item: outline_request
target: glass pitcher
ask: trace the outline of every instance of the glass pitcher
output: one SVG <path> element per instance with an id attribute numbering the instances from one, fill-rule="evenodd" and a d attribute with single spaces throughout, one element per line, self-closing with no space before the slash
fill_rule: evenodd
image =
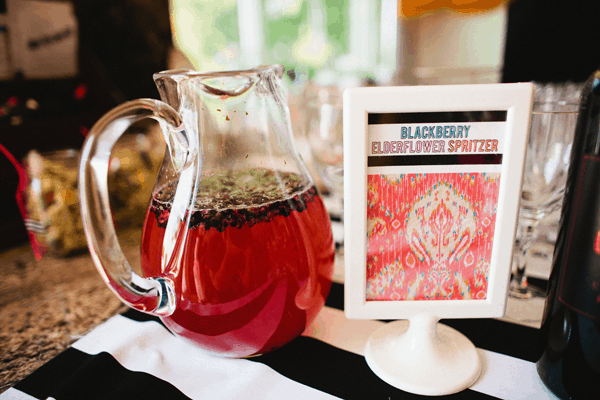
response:
<path id="1" fill-rule="evenodd" d="M 128 102 L 108 112 L 94 125 L 84 143 L 79 169 L 79 184 L 82 218 L 89 248 L 96 266 L 106 283 L 119 298 L 132 308 L 158 316 L 171 331 L 212 353 L 227 357 L 245 357 L 264 353 L 284 345 L 303 332 L 323 306 L 331 285 L 334 259 L 334 245 L 329 217 L 314 184 L 294 144 L 288 107 L 280 86 L 283 67 L 266 66 L 251 70 L 208 73 L 178 70 L 161 72 L 153 76 L 162 100 L 140 99 Z M 147 212 L 142 234 L 141 265 L 144 277 L 137 275 L 122 254 L 112 222 L 107 189 L 107 172 L 111 148 L 129 125 L 144 118 L 152 118 L 159 122 L 167 145 L 165 155 Z"/>

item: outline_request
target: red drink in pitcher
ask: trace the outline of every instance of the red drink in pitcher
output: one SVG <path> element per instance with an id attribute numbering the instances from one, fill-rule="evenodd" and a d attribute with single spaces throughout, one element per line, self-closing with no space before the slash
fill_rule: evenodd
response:
<path id="1" fill-rule="evenodd" d="M 161 319 L 170 330 L 211 352 L 223 356 L 242 357 L 260 354 L 281 346 L 301 334 L 322 307 L 331 285 L 334 259 L 334 245 L 328 215 L 314 185 L 303 182 L 296 174 L 263 170 L 250 170 L 245 172 L 203 177 L 191 218 L 181 263 L 174 280 L 176 291 L 180 296 L 175 313 Z M 154 195 L 147 215 L 142 238 L 142 265 L 146 276 L 161 276 L 162 244 L 174 189 L 171 185 L 165 185 Z"/>

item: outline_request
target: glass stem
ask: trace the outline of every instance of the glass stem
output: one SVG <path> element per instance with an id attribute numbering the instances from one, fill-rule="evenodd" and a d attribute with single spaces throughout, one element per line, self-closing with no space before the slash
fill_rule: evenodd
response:
<path id="1" fill-rule="evenodd" d="M 531 297 L 531 294 L 529 293 L 526 272 L 527 258 L 529 250 L 531 246 L 537 221 L 523 221 L 519 226 L 519 232 L 517 242 L 517 267 L 511 282 L 511 291 L 514 296 L 524 298 Z"/>
<path id="2" fill-rule="evenodd" d="M 527 277 L 525 273 L 527 262 L 527 258 L 532 241 L 533 237 L 534 226 L 532 224 L 528 224 L 521 227 L 521 231 L 520 238 L 518 242 L 518 252 L 517 266 L 515 280 L 523 287 L 527 286 Z"/>

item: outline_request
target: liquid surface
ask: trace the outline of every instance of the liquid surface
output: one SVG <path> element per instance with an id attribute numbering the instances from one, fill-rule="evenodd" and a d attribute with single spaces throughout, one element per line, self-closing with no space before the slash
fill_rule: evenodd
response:
<path id="1" fill-rule="evenodd" d="M 179 298 L 174 314 L 163 319 L 165 325 L 175 333 L 213 353 L 230 357 L 242 357 L 261 354 L 281 346 L 300 334 L 314 318 L 323 305 L 331 284 L 334 256 L 334 244 L 328 215 L 316 190 L 295 174 L 261 170 L 252 170 L 242 173 L 210 176 L 204 179 L 198 191 L 183 252 L 182 263 L 173 278 Z M 168 185 L 158 191 L 152 201 L 146 219 L 142 240 L 142 266 L 147 277 L 161 275 L 161 258 L 163 237 L 170 212 L 174 186 Z"/>

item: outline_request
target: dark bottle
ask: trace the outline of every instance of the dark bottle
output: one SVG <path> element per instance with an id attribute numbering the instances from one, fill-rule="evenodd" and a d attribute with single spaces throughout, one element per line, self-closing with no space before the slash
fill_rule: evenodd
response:
<path id="1" fill-rule="evenodd" d="M 538 373 L 545 384 L 561 399 L 600 399 L 600 69 L 592 75 L 583 88 L 571 156 L 559 231 L 555 248 L 542 328 L 542 336 L 545 340 L 543 354 L 537 364 Z"/>

